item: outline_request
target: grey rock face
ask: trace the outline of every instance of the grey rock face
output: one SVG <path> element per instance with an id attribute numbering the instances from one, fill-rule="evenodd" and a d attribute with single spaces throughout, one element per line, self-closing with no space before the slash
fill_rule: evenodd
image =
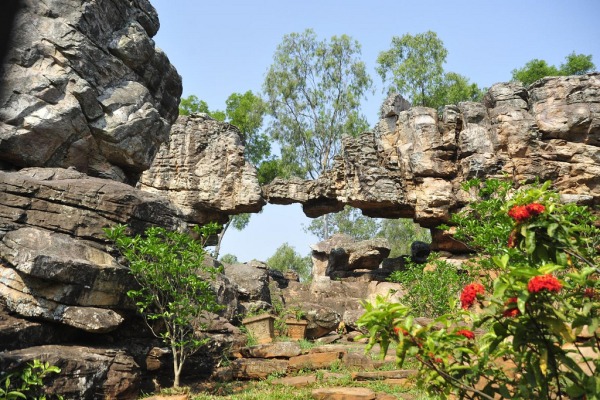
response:
<path id="1" fill-rule="evenodd" d="M 148 168 L 160 144 L 168 138 L 169 127 L 178 115 L 178 104 L 182 89 L 180 77 L 163 52 L 156 48 L 152 39 L 159 27 L 156 11 L 147 0 L 135 0 L 130 2 L 58 0 L 43 1 L 23 0 L 24 5 L 16 18 L 10 50 L 0 71 L 0 161 L 19 167 L 73 167 L 90 175 L 134 182 L 141 171 Z"/>
<path id="2" fill-rule="evenodd" d="M 226 215 L 260 211 L 265 203 L 257 177 L 255 168 L 247 162 L 244 156 L 244 148 L 237 128 L 227 123 L 221 122 L 202 115 L 180 116 L 172 128 L 169 141 L 163 144 L 149 170 L 143 173 L 138 187 L 142 190 L 161 195 L 167 198 L 185 212 L 187 220 L 199 223 L 219 220 L 224 223 Z"/>
<path id="3" fill-rule="evenodd" d="M 238 299 L 245 302 L 254 301 L 270 302 L 269 279 L 268 270 L 265 264 L 253 260 L 252 262 L 244 264 L 224 264 L 224 270 L 225 276 L 230 280 L 237 289 L 238 295 Z"/>

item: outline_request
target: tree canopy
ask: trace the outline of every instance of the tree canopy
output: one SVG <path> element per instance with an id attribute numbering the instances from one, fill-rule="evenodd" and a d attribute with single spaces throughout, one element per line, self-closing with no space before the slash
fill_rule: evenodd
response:
<path id="1" fill-rule="evenodd" d="M 269 110 L 273 118 L 269 131 L 272 138 L 279 142 L 282 159 L 296 166 L 290 171 L 303 177 L 317 178 L 324 170 L 330 167 L 334 156 L 339 152 L 342 134 L 356 134 L 367 128 L 366 120 L 360 113 L 360 101 L 371 87 L 372 82 L 366 71 L 365 63 L 359 59 L 361 50 L 359 43 L 346 35 L 334 36 L 329 40 L 318 40 L 315 32 L 309 29 L 301 33 L 292 33 L 284 36 L 283 40 L 276 50 L 273 63 L 268 70 L 263 88 L 268 100 Z"/>
<path id="2" fill-rule="evenodd" d="M 269 268 L 281 271 L 282 272 L 290 271 L 295 271 L 299 276 L 302 281 L 310 280 L 312 273 L 312 259 L 308 256 L 304 257 L 297 253 L 294 248 L 287 243 L 283 243 L 266 262 Z"/>
<path id="3" fill-rule="evenodd" d="M 461 101 L 476 101 L 480 99 L 483 93 L 475 83 L 470 83 L 467 77 L 454 72 L 445 72 L 443 67 L 448 53 L 442 41 L 435 32 L 430 31 L 414 35 L 406 34 L 401 37 L 393 36 L 390 49 L 379 53 L 376 70 L 384 82 L 391 80 L 387 88 L 388 93 L 395 92 L 399 93 L 408 99 L 412 104 L 436 108 L 449 104 L 456 104 Z"/>
<path id="4" fill-rule="evenodd" d="M 528 62 L 522 67 L 512 71 L 512 81 L 519 81 L 525 85 L 529 85 L 538 80 L 548 76 L 558 76 L 581 75 L 592 71 L 596 68 L 592 60 L 592 55 L 576 54 L 573 52 L 565 57 L 565 62 L 558 67 L 548 64 L 547 61 L 539 59 L 533 59 Z"/>

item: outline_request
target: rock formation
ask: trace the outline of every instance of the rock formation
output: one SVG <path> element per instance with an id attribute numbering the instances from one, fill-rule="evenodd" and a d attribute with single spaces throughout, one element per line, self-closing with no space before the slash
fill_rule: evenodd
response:
<path id="1" fill-rule="evenodd" d="M 0 100 L 0 151 L 5 167 L 73 167 L 90 175 L 122 181 L 135 181 L 138 175 L 149 166 L 161 143 L 167 140 L 170 126 L 178 116 L 178 104 L 182 89 L 180 77 L 163 52 L 155 46 L 151 38 L 159 29 L 157 13 L 148 0 L 117 2 L 107 0 L 81 1 L 47 1 L 25 0 L 16 18 L 10 48 L 1 71 Z"/>
<path id="2" fill-rule="evenodd" d="M 265 202 L 263 198 L 254 167 L 245 160 L 243 147 L 238 129 L 230 124 L 219 122 L 206 115 L 180 116 L 172 128 L 169 141 L 162 145 L 150 168 L 143 173 L 138 186 L 141 190 L 163 195 L 185 212 L 186 219 L 200 224 L 212 221 L 227 222 L 226 214 L 236 214 L 260 211 Z"/>
<path id="3" fill-rule="evenodd" d="M 236 128 L 201 115 L 177 118 L 182 79 L 151 39 L 158 29 L 158 16 L 148 0 L 113 1 L 109 0 L 23 0 L 14 25 L 16 31 L 0 73 L 0 352 L 1 370 L 39 357 L 63 368 L 61 374 L 50 381 L 50 387 L 70 398 L 90 399 L 100 397 L 136 398 L 138 390 L 153 377 L 170 373 L 166 354 L 147 331 L 124 293 L 135 285 L 118 255 L 106 240 L 103 229 L 121 222 L 136 234 L 153 225 L 182 230 L 210 220 L 225 221 L 228 215 L 259 211 L 266 200 L 276 204 L 302 203 L 306 214 L 313 217 L 341 210 L 346 204 L 362 209 L 367 216 L 392 218 L 407 217 L 434 228 L 468 200 L 458 189 L 465 178 L 509 175 L 515 182 L 552 179 L 557 189 L 570 200 L 598 206 L 600 199 L 600 74 L 542 79 L 526 89 L 515 83 L 493 85 L 482 103 L 463 103 L 440 110 L 410 106 L 398 96 L 385 101 L 375 132 L 345 138 L 334 168 L 315 181 L 277 180 L 260 191 L 254 169 L 244 160 L 242 143 Z M 264 266 L 233 266 L 214 283 L 221 303 L 228 305 L 210 325 L 212 351 L 222 352 L 240 333 L 231 323 L 247 303 L 265 303 L 271 295 L 269 281 L 274 279 L 290 305 L 308 305 L 313 336 L 319 336 L 343 320 L 350 328 L 359 314 L 359 300 L 398 289 L 382 281 L 385 268 L 378 268 L 388 251 L 385 244 L 374 241 L 368 244 L 316 245 L 319 276 L 308 286 L 268 272 Z M 205 358 L 189 360 L 196 374 L 209 373 Z"/>
<path id="4" fill-rule="evenodd" d="M 314 217 L 341 210 L 345 204 L 361 209 L 366 216 L 393 218 L 403 217 L 413 218 L 423 226 L 432 227 L 447 221 L 451 212 L 463 206 L 467 200 L 460 190 L 460 183 L 472 178 L 496 177 L 506 174 L 516 183 L 551 179 L 558 190 L 574 201 L 596 205 L 600 203 L 600 73 L 579 76 L 543 78 L 526 89 L 518 83 L 503 83 L 492 86 L 481 103 L 467 102 L 445 107 L 438 113 L 435 109 L 420 107 L 407 108 L 400 98 L 389 98 L 382 108 L 381 119 L 373 132 L 365 133 L 356 138 L 348 137 L 343 138 L 343 149 L 332 168 L 315 181 L 294 180 L 286 181 L 277 179 L 263 189 L 269 203 L 280 204 L 301 203 L 307 216 Z"/>

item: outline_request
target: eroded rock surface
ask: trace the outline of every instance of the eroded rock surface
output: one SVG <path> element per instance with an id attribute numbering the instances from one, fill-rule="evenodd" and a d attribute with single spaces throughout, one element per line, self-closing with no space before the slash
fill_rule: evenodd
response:
<path id="1" fill-rule="evenodd" d="M 16 167 L 74 167 L 91 175 L 123 181 L 135 181 L 140 172 L 148 168 L 161 143 L 168 139 L 170 125 L 178 116 L 178 104 L 182 89 L 180 77 L 163 52 L 156 47 L 152 38 L 159 29 L 158 15 L 148 0 L 135 0 L 128 2 L 104 0 L 75 1 L 51 0 L 47 1 L 23 0 L 23 6 L 17 16 L 8 53 L 0 73 L 0 150 L 2 161 Z"/>
<path id="2" fill-rule="evenodd" d="M 421 107 L 407 108 L 401 99 L 389 98 L 382 108 L 381 119 L 373 133 L 365 133 L 356 138 L 343 138 L 343 150 L 332 168 L 315 181 L 291 180 L 276 180 L 263 189 L 269 203 L 280 204 L 301 203 L 307 216 L 314 217 L 341 210 L 345 204 L 362 209 L 363 214 L 374 217 L 396 218 L 401 217 L 413 218 L 422 225 L 432 227 L 447 221 L 451 212 L 463 206 L 468 199 L 460 190 L 460 184 L 468 179 L 498 177 L 506 174 L 518 184 L 523 181 L 553 180 L 556 189 L 576 201 L 600 205 L 600 73 L 593 73 L 581 76 L 543 78 L 526 89 L 519 83 L 503 83 L 492 86 L 481 103 L 466 102 L 443 108 L 440 113 L 433 109 Z"/>
<path id="3" fill-rule="evenodd" d="M 246 161 L 239 131 L 236 127 L 224 122 L 217 121 L 204 114 L 194 114 L 190 116 L 180 116 L 172 128 L 169 141 L 162 145 L 149 170 L 143 173 L 139 185 L 140 190 L 162 195 L 184 211 L 188 220 L 200 223 L 220 220 L 225 223 L 225 215 L 260 211 L 265 202 L 258 181 L 255 168 Z"/>

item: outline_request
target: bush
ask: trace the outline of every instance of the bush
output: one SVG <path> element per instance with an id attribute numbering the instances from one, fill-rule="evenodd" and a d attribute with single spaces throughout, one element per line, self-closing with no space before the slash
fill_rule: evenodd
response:
<path id="1" fill-rule="evenodd" d="M 450 299 L 455 298 L 468 279 L 468 275 L 457 270 L 455 266 L 443 260 L 438 259 L 438 254 L 431 254 L 428 260 L 428 268 L 424 269 L 424 265 L 411 262 L 407 263 L 405 271 L 396 271 L 390 275 L 389 280 L 395 282 L 403 284 L 407 291 L 403 298 L 404 304 L 411 308 L 414 315 L 434 318 L 449 312 L 453 309 Z"/>
<path id="2" fill-rule="evenodd" d="M 181 371 L 187 358 L 209 342 L 207 337 L 201 337 L 201 330 L 206 328 L 206 312 L 217 312 L 221 307 L 217 302 L 216 294 L 210 283 L 220 270 L 203 264 L 204 254 L 203 242 L 194 240 L 189 234 L 178 232 L 172 232 L 160 227 L 152 227 L 146 230 L 144 236 L 138 235 L 132 237 L 126 234 L 126 226 L 120 225 L 106 231 L 107 237 L 112 240 L 128 262 L 131 273 L 141 288 L 129 290 L 126 294 L 134 300 L 139 312 L 143 314 L 152 332 L 170 346 L 173 354 L 174 387 L 178 387 Z M 195 226 L 194 231 L 205 239 L 218 230 L 215 223 L 200 228 Z M 161 331 L 155 330 L 155 321 L 161 322 Z"/>
<path id="3" fill-rule="evenodd" d="M 386 348 L 390 341 L 397 342 L 397 359 L 400 366 L 406 357 L 414 357 L 420 364 L 417 380 L 428 392 L 445 397 L 452 394 L 462 399 L 526 398 L 545 399 L 600 399 L 600 337 L 597 330 L 600 325 L 600 277 L 598 248 L 600 229 L 595 227 L 595 219 L 586 207 L 560 203 L 558 194 L 548 190 L 550 183 L 520 189 L 508 200 L 499 203 L 500 210 L 490 210 L 494 216 L 503 213 L 508 217 L 506 242 L 500 247 L 498 238 L 491 236 L 480 244 L 482 248 L 492 249 L 497 246 L 496 254 L 481 258 L 501 272 L 488 289 L 476 281 L 468 284 L 460 295 L 461 309 L 439 317 L 432 323 L 425 326 L 416 324 L 409 308 L 378 298 L 375 304 L 368 304 L 358 324 L 370 330 L 369 347 L 379 342 Z M 471 312 L 476 304 L 481 311 Z M 485 332 L 476 338 L 476 330 Z"/>
<path id="4" fill-rule="evenodd" d="M 43 384 L 43 379 L 48 375 L 52 373 L 58 373 L 62 370 L 56 366 L 52 366 L 47 362 L 42 362 L 36 359 L 29 363 L 19 372 L 8 373 L 0 372 L 0 400 L 19 399 L 47 400 L 46 394 L 42 394 Z M 62 399 L 62 396 L 51 396 L 50 398 Z"/>

